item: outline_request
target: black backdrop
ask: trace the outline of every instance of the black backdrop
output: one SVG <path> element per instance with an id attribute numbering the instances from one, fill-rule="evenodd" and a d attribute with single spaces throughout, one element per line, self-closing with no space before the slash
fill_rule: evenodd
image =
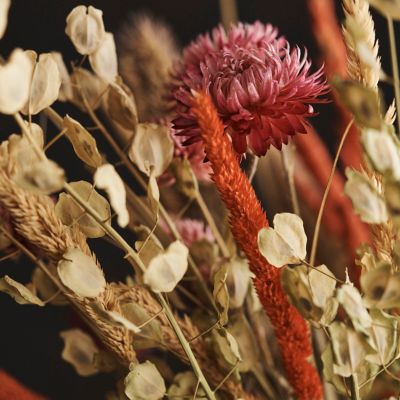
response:
<path id="1" fill-rule="evenodd" d="M 91 378 L 81 378 L 75 374 L 71 367 L 60 359 L 62 342 L 58 335 L 60 330 L 67 329 L 76 322 L 68 308 L 21 306 L 15 304 L 8 296 L 0 294 L 0 368 L 4 368 L 24 383 L 46 395 L 51 399 L 103 399 L 102 393 L 112 388 L 112 380 L 106 376 L 99 376 Z M 61 51 L 67 61 L 79 58 L 64 33 L 66 16 L 72 8 L 82 3 L 74 0 L 13 0 L 6 34 L 0 42 L 0 54 L 5 58 L 16 46 L 41 52 L 56 50 Z M 115 33 L 132 12 L 147 11 L 162 19 L 171 25 L 181 45 L 185 45 L 199 33 L 209 30 L 219 22 L 218 0 L 94 0 L 88 3 L 103 10 L 106 29 Z M 294 44 L 308 47 L 311 57 L 316 57 L 316 47 L 312 38 L 305 0 L 238 0 L 240 20 L 250 22 L 257 19 L 274 24 Z M 8 274 L 23 281 L 29 280 L 31 269 L 28 262 L 24 260 L 18 263 L 0 263 L 0 275 Z M 69 178 L 82 175 L 81 166 L 68 157 L 69 150 L 57 145 L 50 155 L 59 160 L 61 155 L 63 167 L 67 167 Z M 116 251 L 100 243 L 99 255 L 105 265 L 116 259 Z M 4 139 L 15 127 L 11 119 L 0 118 L 0 139 Z M 115 279 L 122 279 L 129 270 L 125 265 L 113 265 L 113 271 L 106 270 L 107 275 Z M 62 109 L 77 117 L 77 110 Z M 329 126 L 329 120 L 319 120 L 322 126 Z"/>

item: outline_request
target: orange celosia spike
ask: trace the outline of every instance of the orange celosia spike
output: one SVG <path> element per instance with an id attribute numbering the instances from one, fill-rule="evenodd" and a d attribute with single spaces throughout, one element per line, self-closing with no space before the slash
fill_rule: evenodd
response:
<path id="1" fill-rule="evenodd" d="M 316 400 L 322 398 L 322 388 L 319 376 L 315 368 L 308 360 L 312 353 L 310 341 L 310 335 L 307 324 L 300 314 L 289 302 L 280 282 L 280 270 L 268 264 L 266 260 L 260 253 L 258 249 L 257 238 L 258 233 L 261 228 L 268 226 L 268 222 L 265 214 L 248 179 L 241 170 L 231 144 L 209 96 L 201 92 L 196 96 L 192 110 L 199 123 L 207 157 L 210 162 L 213 173 L 212 177 L 230 214 L 230 223 L 233 235 L 249 260 L 251 270 L 255 274 L 254 283 L 261 302 L 274 327 L 287 377 L 299 400 Z"/>
<path id="2" fill-rule="evenodd" d="M 311 19 L 314 36 L 321 50 L 326 74 L 329 80 L 336 75 L 344 79 L 347 77 L 347 53 L 341 29 L 338 23 L 334 0 L 308 0 L 308 7 Z M 363 164 L 361 146 L 359 140 L 359 131 L 357 127 L 353 125 L 347 138 L 341 154 L 341 158 L 346 166 L 358 168 Z M 334 99 L 339 117 L 338 124 L 338 133 L 342 133 L 350 120 L 351 116 L 345 108 L 340 103 L 336 95 L 332 93 Z"/>
<path id="3" fill-rule="evenodd" d="M 19 382 L 2 370 L 0 370 L 0 400 L 45 400 L 44 397 L 33 392 L 22 385 Z"/>

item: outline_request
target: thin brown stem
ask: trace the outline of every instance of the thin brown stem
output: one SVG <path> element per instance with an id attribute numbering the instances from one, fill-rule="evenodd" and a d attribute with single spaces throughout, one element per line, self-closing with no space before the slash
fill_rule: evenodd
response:
<path id="1" fill-rule="evenodd" d="M 347 126 L 339 144 L 332 167 L 328 182 L 324 192 L 320 208 L 318 214 L 312 242 L 310 257 L 310 264 L 314 266 L 316 256 L 318 241 L 322 219 L 323 214 L 332 183 L 339 158 L 341 152 L 351 127 L 355 119 L 351 119 Z"/>
<path id="2" fill-rule="evenodd" d="M 199 207 L 204 217 L 209 225 L 218 245 L 224 258 L 230 258 L 230 253 L 228 248 L 218 228 L 212 215 L 209 210 L 209 209 L 204 200 L 204 199 L 199 190 L 197 190 L 196 195 L 196 200 Z"/>
<path id="3" fill-rule="evenodd" d="M 95 210 L 86 202 L 80 196 L 69 183 L 65 183 L 64 186 L 65 191 L 98 223 L 113 240 L 117 242 L 126 253 L 128 259 L 136 265 L 140 270 L 144 272 L 146 268 L 138 254 L 135 251 L 115 229 L 110 224 L 106 224 Z M 181 328 L 178 323 L 163 294 L 159 293 L 155 293 L 154 295 L 164 310 L 165 314 L 175 333 L 191 365 L 194 372 L 200 381 L 203 388 L 209 400 L 216 400 L 214 393 L 211 389 L 190 346 L 183 333 Z"/>

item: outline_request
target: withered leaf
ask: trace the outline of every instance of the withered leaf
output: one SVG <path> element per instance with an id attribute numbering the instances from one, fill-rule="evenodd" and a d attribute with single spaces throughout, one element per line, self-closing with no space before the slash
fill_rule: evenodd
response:
<path id="1" fill-rule="evenodd" d="M 64 253 L 63 258 L 59 261 L 57 269 L 60 278 L 63 284 L 79 296 L 86 297 L 95 298 L 105 289 L 106 283 L 103 272 L 93 259 L 76 248 L 71 248 Z"/>
<path id="2" fill-rule="evenodd" d="M 115 83 L 110 84 L 106 100 L 106 110 L 110 118 L 120 126 L 129 130 L 133 133 L 135 132 L 138 121 L 137 109 L 133 95 L 128 87 L 121 80 L 117 78 Z"/>
<path id="3" fill-rule="evenodd" d="M 146 284 L 155 292 L 171 292 L 176 286 L 186 273 L 188 265 L 188 251 L 187 247 L 177 240 L 169 246 L 165 252 L 157 255 L 150 261 L 148 267 L 144 273 L 143 279 L 145 284 Z"/>
<path id="4" fill-rule="evenodd" d="M 112 164 L 103 164 L 102 166 L 98 167 L 94 175 L 94 182 L 97 187 L 106 191 L 110 201 L 111 206 L 117 214 L 117 222 L 120 227 L 126 227 L 129 222 L 129 214 L 126 205 L 126 192 L 124 183 Z"/>
<path id="5" fill-rule="evenodd" d="M 108 83 L 113 83 L 118 74 L 118 67 L 117 58 L 116 47 L 113 34 L 107 31 L 104 36 L 103 40 L 100 45 L 93 53 L 89 55 L 90 64 L 92 68 L 98 76 Z"/>
<path id="6" fill-rule="evenodd" d="M 104 236 L 105 233 L 102 227 L 75 202 L 69 194 L 61 193 L 55 207 L 56 214 L 65 225 L 70 226 L 76 222 L 79 226 L 82 232 L 89 238 L 98 238 Z M 107 200 L 97 192 L 89 182 L 81 181 L 69 183 L 72 187 L 79 195 L 83 199 L 88 203 L 91 208 L 95 210 L 102 220 L 107 223 L 111 218 L 111 209 Z"/>
<path id="7" fill-rule="evenodd" d="M 69 37 L 78 52 L 83 55 L 87 55 L 96 51 L 99 47 L 104 39 L 105 33 L 104 25 L 102 17 L 102 11 L 91 6 L 88 7 L 81 5 L 74 8 L 67 17 L 66 22 L 66 27 L 65 32 Z"/>
<path id="8" fill-rule="evenodd" d="M 101 156 L 98 150 L 96 141 L 92 135 L 77 121 L 67 115 L 63 118 L 63 129 L 66 129 L 66 136 L 71 143 L 74 149 L 76 155 L 84 162 L 91 167 L 96 168 L 102 165 L 103 161 Z"/>
<path id="9" fill-rule="evenodd" d="M 62 359 L 71 364 L 79 375 L 86 377 L 94 375 L 98 373 L 99 369 L 95 366 L 94 361 L 95 356 L 99 351 L 98 347 L 89 335 L 79 329 L 71 329 L 60 332 L 60 336 L 64 342 L 64 347 L 62 353 Z"/>
<path id="10" fill-rule="evenodd" d="M 19 111 L 24 105 L 28 99 L 31 79 L 32 78 L 33 66 L 29 57 L 25 52 L 20 49 L 15 49 L 11 54 L 7 62 L 0 66 L 0 112 L 4 114 L 13 114 Z"/>
<path id="11" fill-rule="evenodd" d="M 297 215 L 289 213 L 275 214 L 273 223 L 275 228 L 263 228 L 259 231 L 258 238 L 258 245 L 261 253 L 271 265 L 280 268 L 287 264 L 293 264 L 298 263 L 306 257 L 306 250 L 307 238 L 304 231 L 303 221 Z"/>
<path id="12" fill-rule="evenodd" d="M 30 58 L 32 64 L 33 72 L 29 93 L 29 98 L 25 105 L 21 111 L 25 114 L 30 114 L 34 115 L 42 111 L 55 102 L 58 98 L 61 85 L 61 76 L 56 61 L 51 53 L 46 53 L 40 54 L 38 58 L 36 53 L 33 51 L 27 51 L 27 53 Z"/>
<path id="13" fill-rule="evenodd" d="M 129 151 L 129 156 L 132 162 L 134 162 L 143 173 L 149 175 L 151 166 L 154 167 L 156 177 L 160 176 L 166 169 L 172 160 L 174 147 L 173 142 L 166 126 L 159 125 L 152 123 L 141 123 L 137 125 L 136 132 Z"/>
<path id="14" fill-rule="evenodd" d="M 9 295 L 19 304 L 25 305 L 26 304 L 31 304 L 40 306 L 44 306 L 43 300 L 41 300 L 24 285 L 14 280 L 7 275 L 0 279 L 0 292 L 3 292 Z"/>
<path id="15" fill-rule="evenodd" d="M 164 381 L 161 375 L 153 363 L 147 361 L 140 364 L 131 364 L 129 373 L 125 379 L 125 395 L 131 400 L 158 400 L 164 397 L 166 390 Z"/>

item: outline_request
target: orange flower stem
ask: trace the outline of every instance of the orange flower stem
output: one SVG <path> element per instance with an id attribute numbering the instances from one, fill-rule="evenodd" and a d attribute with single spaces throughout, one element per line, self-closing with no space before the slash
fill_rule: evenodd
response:
<path id="1" fill-rule="evenodd" d="M 201 92 L 195 97 L 192 110 L 198 121 L 201 131 L 207 157 L 211 164 L 213 180 L 220 193 L 221 197 L 230 213 L 229 219 L 233 235 L 249 260 L 250 267 L 255 276 L 254 284 L 261 302 L 274 328 L 288 380 L 292 386 L 296 395 L 299 400 L 317 400 L 322 399 L 322 388 L 319 376 L 315 368 L 308 360 L 312 354 L 309 329 L 306 322 L 299 313 L 289 302 L 280 282 L 280 270 L 268 264 L 266 260 L 259 252 L 257 241 L 258 232 L 262 228 L 268 226 L 268 221 L 252 187 L 239 165 L 230 141 L 218 116 L 209 96 Z"/>

